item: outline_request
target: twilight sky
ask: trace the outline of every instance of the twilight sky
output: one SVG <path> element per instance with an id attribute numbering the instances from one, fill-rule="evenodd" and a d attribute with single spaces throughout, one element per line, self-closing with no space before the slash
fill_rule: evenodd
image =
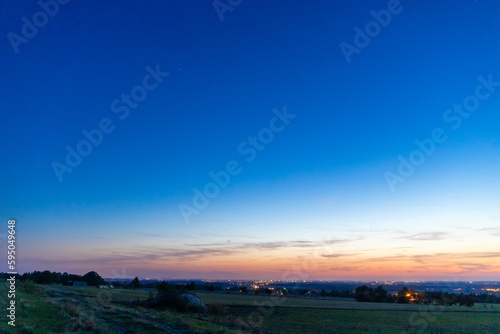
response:
<path id="1" fill-rule="evenodd" d="M 230 0 L 202 1 L 120 1 L 42 0 L 38 3 L 4 2 L 0 3 L 0 108 L 0 216 L 4 229 L 0 241 L 6 250 L 7 219 L 17 219 L 18 272 L 48 269 L 83 274 L 93 269 L 105 277 L 244 278 L 275 279 L 497 280 L 500 276 L 500 4 L 492 0 L 462 0 L 446 3 L 429 0 L 375 1 L 252 1 Z"/>

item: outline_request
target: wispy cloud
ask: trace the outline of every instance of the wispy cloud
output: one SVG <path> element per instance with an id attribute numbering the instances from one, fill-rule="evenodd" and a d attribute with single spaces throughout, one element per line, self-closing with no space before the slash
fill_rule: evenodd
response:
<path id="1" fill-rule="evenodd" d="M 442 239 L 449 233 L 443 232 L 431 232 L 427 233 L 423 233 L 415 234 L 409 236 L 403 237 L 411 240 L 422 241 L 443 240 Z"/>
<path id="2" fill-rule="evenodd" d="M 490 235 L 496 236 L 500 236 L 500 228 L 496 227 L 492 228 L 483 228 L 476 231 L 483 232 L 485 232 Z"/>
<path id="3" fill-rule="evenodd" d="M 225 249 L 239 250 L 242 249 L 249 250 L 247 249 L 258 250 L 272 250 L 290 248 L 316 248 L 321 246 L 319 245 L 329 245 L 342 244 L 360 240 L 360 238 L 354 238 L 352 239 L 333 239 L 321 241 L 315 240 L 298 240 L 282 241 L 260 242 L 253 242 L 239 243 L 235 242 L 205 243 L 188 244 L 184 244 L 184 246 L 191 247 L 222 247 Z"/>
<path id="4" fill-rule="evenodd" d="M 321 250 L 325 257 L 331 257 L 346 256 L 346 254 L 329 254 L 333 251 L 326 246 L 349 243 L 360 239 L 333 239 L 324 241 L 312 240 L 266 241 L 267 242 L 232 242 L 228 240 L 225 242 L 201 243 L 186 243 L 175 246 L 163 247 L 155 245 L 147 246 L 135 246 L 115 248 L 105 248 L 88 250 L 85 255 L 81 254 L 78 258 L 71 258 L 72 264 L 81 263 L 89 263 L 102 264 L 109 263 L 114 265 L 118 264 L 135 263 L 146 263 L 158 261 L 193 261 L 209 257 L 236 256 L 252 252 L 300 249 L 308 249 L 313 250 L 316 248 Z M 58 260 L 52 257 L 51 261 L 57 262 L 66 261 L 68 257 L 62 257 Z M 147 237 L 152 235 L 143 234 Z"/>
<path id="5" fill-rule="evenodd" d="M 463 270 L 468 272 L 471 271 L 489 270 L 492 266 L 490 265 L 474 263 L 460 263 L 462 264 L 458 264 L 458 268 L 463 269 Z"/>
<path id="6" fill-rule="evenodd" d="M 500 258 L 500 252 L 473 252 L 469 253 L 434 253 L 426 254 L 408 255 L 402 254 L 387 256 L 378 257 L 374 257 L 361 260 L 364 262 L 374 263 L 387 262 L 404 262 L 413 261 L 419 263 L 434 263 L 439 262 L 443 264 L 446 261 L 451 262 L 455 262 L 458 260 L 462 261 L 465 259 L 472 259 L 495 258 Z"/>
<path id="7" fill-rule="evenodd" d="M 332 269 L 336 270 L 337 271 L 348 271 L 357 270 L 360 268 L 355 268 L 348 266 L 342 266 L 338 267 L 333 267 Z"/>
<path id="8" fill-rule="evenodd" d="M 321 255 L 322 257 L 327 258 L 332 258 L 347 257 L 356 256 L 360 253 L 346 253 L 342 252 L 344 253 L 329 254 L 325 254 Z"/>

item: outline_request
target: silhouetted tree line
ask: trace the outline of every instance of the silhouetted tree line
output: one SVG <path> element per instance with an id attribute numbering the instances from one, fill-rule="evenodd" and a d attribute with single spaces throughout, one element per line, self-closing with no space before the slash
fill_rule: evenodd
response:
<path id="1" fill-rule="evenodd" d="M 485 303 L 496 304 L 500 304 L 500 296 L 496 296 L 491 294 L 483 293 L 482 294 L 474 295 L 474 299 L 476 303 Z"/>
<path id="2" fill-rule="evenodd" d="M 352 298 L 356 297 L 353 292 L 347 289 L 343 290 L 332 290 L 328 292 L 324 288 L 320 291 L 307 289 L 303 288 L 276 288 L 273 290 L 269 288 L 260 287 L 253 290 L 254 294 L 266 294 L 270 295 L 274 292 L 280 293 L 284 295 L 305 296 L 312 296 L 331 297 Z M 248 293 L 248 289 L 245 287 L 237 289 L 244 293 Z"/>
<path id="3" fill-rule="evenodd" d="M 119 281 L 111 281 L 111 282 L 115 288 L 126 288 L 137 289 L 142 288 L 153 289 L 157 289 L 159 284 L 163 283 L 165 282 L 157 283 L 159 282 L 142 281 L 136 276 L 131 282 Z M 206 286 L 197 286 L 194 281 L 189 283 L 185 285 L 181 284 L 176 285 L 172 284 L 187 291 L 200 290 L 207 290 L 208 285 Z"/>
<path id="4" fill-rule="evenodd" d="M 51 272 L 47 270 L 42 272 L 38 271 L 31 272 L 22 274 L 19 278 L 22 281 L 32 281 L 38 284 L 50 284 L 54 283 L 59 284 L 68 285 L 72 282 L 77 281 L 86 281 L 88 286 L 95 286 L 102 285 L 106 284 L 102 277 L 94 271 L 89 272 L 82 276 L 80 275 L 56 272 Z"/>
<path id="5" fill-rule="evenodd" d="M 329 292 L 328 292 L 323 289 L 322 289 L 320 293 L 320 296 L 326 297 L 324 296 L 334 297 L 349 298 L 353 298 L 356 296 L 355 295 L 351 290 L 347 289 L 341 291 L 339 290 L 332 290 Z"/>
<path id="6" fill-rule="evenodd" d="M 156 282 L 155 287 L 158 292 L 169 291 L 173 290 L 173 289 L 177 290 L 180 294 L 197 289 L 196 283 L 192 282 L 189 284 L 183 285 L 185 284 L 173 284 L 163 281 L 164 282 L 157 283 Z"/>
<path id="7" fill-rule="evenodd" d="M 457 304 L 461 306 L 466 306 L 470 307 L 474 305 L 475 302 L 479 302 L 478 296 L 471 294 L 466 295 L 462 293 L 460 294 L 454 294 L 439 292 L 427 292 L 423 294 L 425 303 L 431 303 L 441 305 L 452 305 Z"/>
<path id="8" fill-rule="evenodd" d="M 364 285 L 356 288 L 355 293 L 355 299 L 360 302 L 377 302 L 409 304 L 409 303 L 424 304 L 446 305 L 448 306 L 457 304 L 461 306 L 474 306 L 474 303 L 500 303 L 500 297 L 493 295 L 484 293 L 479 295 L 473 294 L 462 294 L 439 292 L 419 292 L 405 287 L 394 295 L 391 294 L 380 286 L 374 289 L 374 288 Z"/>
<path id="9" fill-rule="evenodd" d="M 20 279 L 21 275 L 17 274 L 11 275 L 13 274 L 4 273 L 0 273 L 0 278 L 5 279 L 12 278 L 10 277 L 15 276 L 15 279 L 18 280 Z"/>
<path id="10" fill-rule="evenodd" d="M 356 288 L 355 291 L 355 299 L 359 302 L 373 302 L 392 303 L 396 301 L 396 297 L 393 296 L 387 291 L 380 286 L 374 289 L 374 288 L 364 285 Z"/>
<path id="11" fill-rule="evenodd" d="M 254 294 L 259 294 L 264 293 L 268 295 L 270 295 L 273 291 L 269 288 L 257 288 L 254 290 Z"/>

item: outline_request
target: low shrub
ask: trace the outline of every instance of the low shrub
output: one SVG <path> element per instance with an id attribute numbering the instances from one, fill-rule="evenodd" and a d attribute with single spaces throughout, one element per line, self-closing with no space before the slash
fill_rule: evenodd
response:
<path id="1" fill-rule="evenodd" d="M 151 307 L 160 308 L 168 308 L 177 311 L 184 311 L 186 306 L 186 302 L 181 298 L 181 292 L 173 285 L 168 283 L 162 282 L 157 287 L 157 293 L 156 297 L 151 300 L 147 302 Z"/>
<path id="2" fill-rule="evenodd" d="M 200 299 L 193 295 L 189 294 L 183 294 L 184 290 L 183 286 L 178 286 L 164 282 L 162 282 L 157 287 L 157 294 L 155 298 L 148 298 L 145 304 L 150 307 L 167 309 L 166 308 L 179 312 L 206 313 L 208 310 L 206 305 Z"/>
<path id="3" fill-rule="evenodd" d="M 73 317 L 79 316 L 78 315 L 79 313 L 78 306 L 73 303 L 70 302 L 66 302 L 63 307 L 63 312 Z"/>
<path id="4" fill-rule="evenodd" d="M 19 282 L 19 289 L 27 293 L 27 294 L 40 296 L 45 294 L 46 293 L 44 289 L 42 287 L 30 280 L 29 280 L 22 282 L 24 281 Z"/>
<path id="5" fill-rule="evenodd" d="M 207 304 L 208 310 L 209 313 L 218 316 L 225 315 L 227 311 L 227 305 L 219 303 L 210 303 L 212 304 Z"/>

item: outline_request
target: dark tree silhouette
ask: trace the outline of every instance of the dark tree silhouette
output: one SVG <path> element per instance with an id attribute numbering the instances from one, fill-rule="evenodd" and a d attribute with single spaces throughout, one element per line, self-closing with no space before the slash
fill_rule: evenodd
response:
<path id="1" fill-rule="evenodd" d="M 94 271 L 90 271 L 83 276 L 83 280 L 87 282 L 87 285 L 91 286 L 95 286 L 102 285 L 106 284 L 106 283 L 101 276 Z"/>
<path id="2" fill-rule="evenodd" d="M 174 285 L 166 282 L 162 282 L 157 285 L 157 294 L 156 298 L 152 299 L 151 306 L 155 307 L 164 308 L 168 308 L 176 310 L 181 310 L 186 306 L 182 300 L 181 295 L 181 289 Z"/>
<path id="3" fill-rule="evenodd" d="M 372 301 L 371 292 L 373 292 L 373 290 L 372 288 L 368 288 L 368 286 L 364 285 L 362 286 L 360 286 L 355 289 L 355 299 L 359 302 L 368 302 Z"/>
<path id="4" fill-rule="evenodd" d="M 394 299 L 390 293 L 384 289 L 379 285 L 374 291 L 374 297 L 373 301 L 376 302 L 389 303 L 394 302 Z"/>
<path id="5" fill-rule="evenodd" d="M 375 289 L 364 285 L 356 288 L 355 293 L 355 299 L 360 302 L 374 302 L 391 303 L 395 300 L 393 296 L 380 285 Z"/>
<path id="6" fill-rule="evenodd" d="M 139 281 L 138 277 L 136 277 L 132 280 L 131 285 L 131 286 L 135 291 L 135 289 L 139 289 L 141 287 L 140 280 Z"/>

